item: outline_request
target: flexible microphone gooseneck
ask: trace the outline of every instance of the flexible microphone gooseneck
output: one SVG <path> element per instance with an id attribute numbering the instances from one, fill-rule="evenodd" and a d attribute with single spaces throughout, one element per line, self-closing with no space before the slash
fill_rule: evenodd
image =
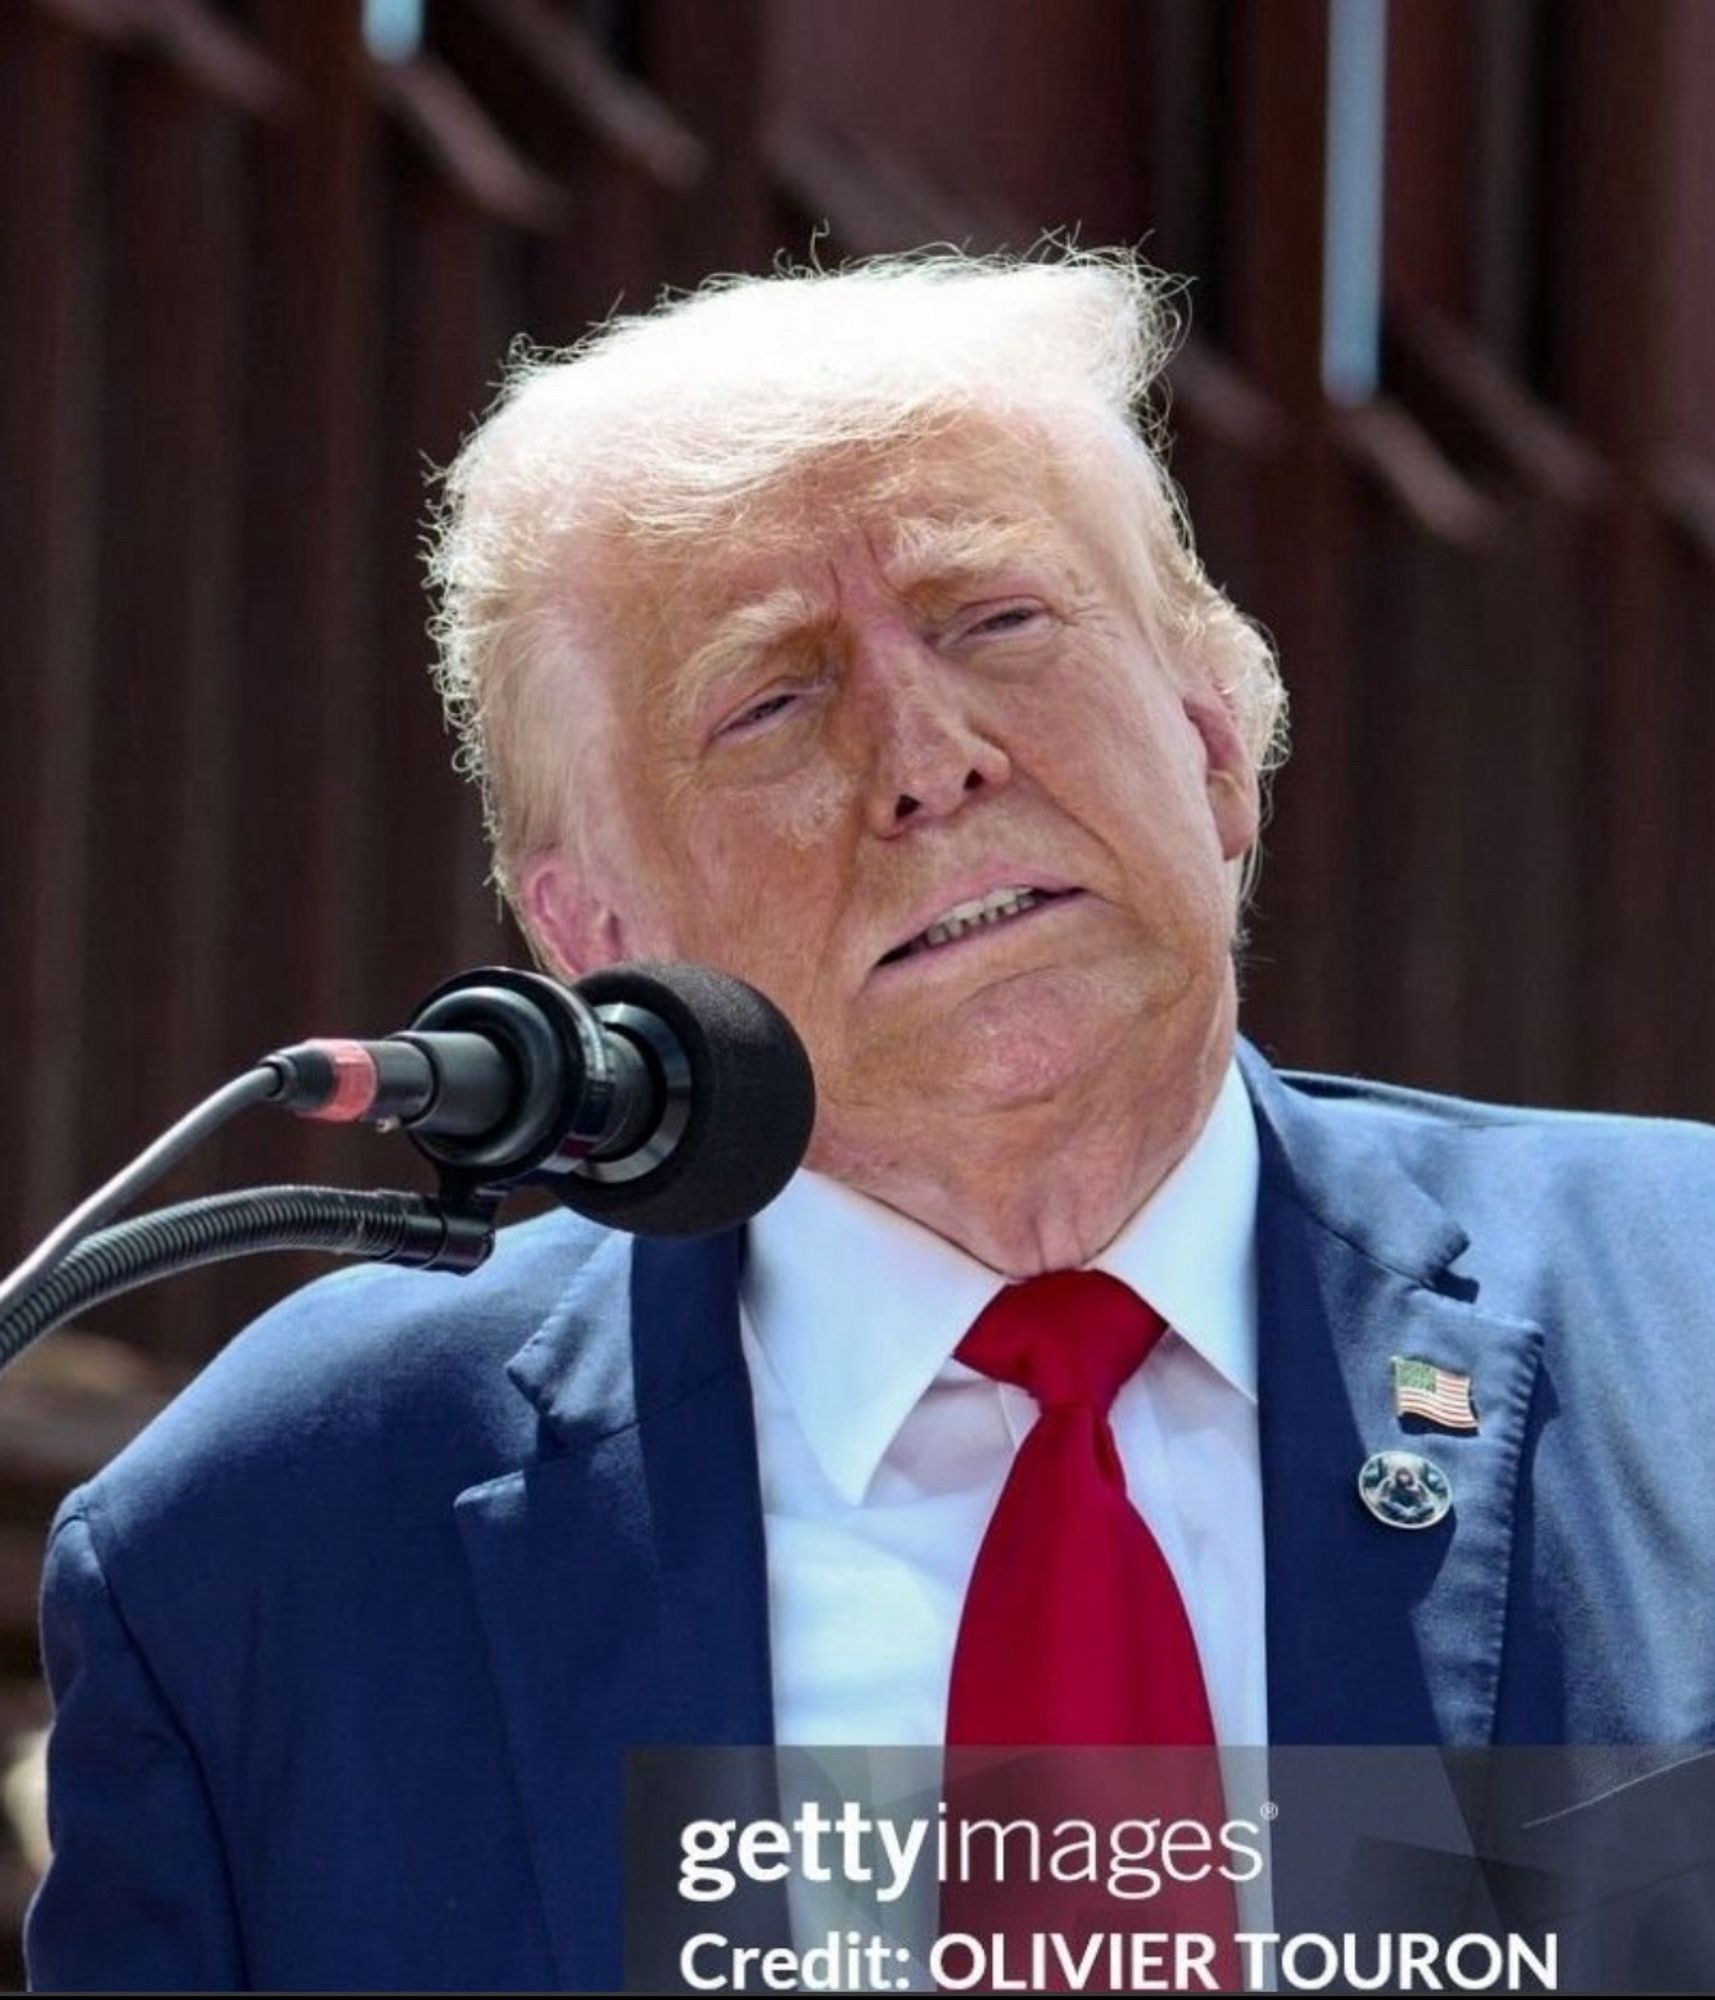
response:
<path id="1" fill-rule="evenodd" d="M 374 1041 L 316 1040 L 275 1052 L 197 1107 L 64 1220 L 0 1286 L 0 1367 L 70 1314 L 171 1272 L 263 1249 L 300 1247 L 462 1273 L 479 1267 L 492 1247 L 495 1211 L 516 1184 L 543 1184 L 570 1208 L 609 1226 L 652 1236 L 694 1236 L 740 1225 L 774 1198 L 800 1163 L 814 1127 L 815 1093 L 809 1058 L 789 1022 L 763 995 L 737 979 L 685 964 L 615 966 L 568 987 L 543 975 L 495 967 L 459 976 L 435 991 L 403 1032 Z M 436 1196 L 309 1187 L 260 1188 L 194 1201 L 101 1229 L 192 1146 L 242 1109 L 264 1101 L 312 1117 L 402 1129 L 440 1173 Z"/>

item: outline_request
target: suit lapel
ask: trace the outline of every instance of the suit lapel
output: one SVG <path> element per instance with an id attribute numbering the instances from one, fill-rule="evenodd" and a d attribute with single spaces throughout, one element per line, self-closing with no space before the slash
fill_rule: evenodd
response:
<path id="1" fill-rule="evenodd" d="M 750 1399 L 736 1318 L 739 1234 L 674 1244 L 608 1238 L 507 1372 L 540 1413 L 540 1457 L 459 1497 L 457 1506 L 556 1959 L 567 1984 L 594 1988 L 621 1984 L 622 1819 L 626 1746 L 767 1743 L 773 1738 L 763 1536 Z"/>
<path id="2" fill-rule="evenodd" d="M 1311 1094 L 1290 1090 L 1248 1048 L 1244 1065 L 1258 1113 L 1263 1168 L 1258 1213 L 1260 1437 L 1264 1485 L 1270 1738 L 1274 1743 L 1488 1743 L 1494 1734 L 1522 1450 L 1542 1336 L 1536 1325 L 1483 1309 L 1479 1276 L 1450 1276 L 1448 1267 L 1466 1246 L 1466 1232 L 1407 1174 L 1386 1139 L 1365 1134 L 1349 1112 L 1335 1119 Z M 1454 1499 L 1449 1517 L 1429 1530 L 1409 1532 L 1379 1523 L 1358 1499 L 1358 1468 L 1374 1450 L 1421 1451 L 1446 1473 Z M 1409 1431 L 1393 1411 L 1391 1357 L 1418 1356 L 1471 1375 L 1480 1432 Z"/>

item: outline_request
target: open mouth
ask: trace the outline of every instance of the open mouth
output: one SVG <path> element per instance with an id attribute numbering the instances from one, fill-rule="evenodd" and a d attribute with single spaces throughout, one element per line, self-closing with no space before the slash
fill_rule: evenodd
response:
<path id="1" fill-rule="evenodd" d="M 1036 888 L 1005 887 L 980 898 L 956 905 L 918 934 L 884 955 L 877 964 L 884 966 L 943 949 L 969 937 L 1023 919 L 1033 911 L 1083 893 L 1077 889 L 1054 891 Z"/>

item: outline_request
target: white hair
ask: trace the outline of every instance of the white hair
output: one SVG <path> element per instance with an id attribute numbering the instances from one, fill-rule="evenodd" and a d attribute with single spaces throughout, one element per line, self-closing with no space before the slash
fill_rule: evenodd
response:
<path id="1" fill-rule="evenodd" d="M 1172 665 L 1202 673 L 1226 698 L 1260 774 L 1284 755 L 1284 694 L 1267 641 L 1205 576 L 1159 454 L 1160 430 L 1148 403 L 1178 333 L 1167 281 L 1129 252 L 1058 249 L 1025 259 L 940 252 L 869 260 L 838 271 L 784 269 L 768 277 L 720 277 L 645 314 L 615 319 L 564 352 L 515 347 L 499 398 L 446 473 L 429 563 L 436 592 L 437 683 L 460 744 L 459 766 L 480 784 L 498 884 L 511 895 L 518 863 L 554 842 L 565 810 L 564 707 L 551 699 L 573 652 L 570 574 L 580 548 L 610 562 L 715 539 L 739 557 L 779 518 L 762 504 L 809 467 L 853 457 L 880 465 L 981 419 L 991 427 L 1080 449 L 1062 476 L 1109 480 L 1136 533 L 1124 539 L 1139 610 Z"/>

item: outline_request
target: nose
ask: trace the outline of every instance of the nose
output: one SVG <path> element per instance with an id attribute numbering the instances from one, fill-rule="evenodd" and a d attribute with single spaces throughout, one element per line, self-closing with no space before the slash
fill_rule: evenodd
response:
<path id="1" fill-rule="evenodd" d="M 866 811 L 871 830 L 881 837 L 893 836 L 911 823 L 942 818 L 954 813 L 974 794 L 1004 786 L 1011 776 L 1010 758 L 971 711 L 974 691 L 963 681 L 960 670 L 914 636 L 877 649 L 858 669 L 873 747 Z"/>

